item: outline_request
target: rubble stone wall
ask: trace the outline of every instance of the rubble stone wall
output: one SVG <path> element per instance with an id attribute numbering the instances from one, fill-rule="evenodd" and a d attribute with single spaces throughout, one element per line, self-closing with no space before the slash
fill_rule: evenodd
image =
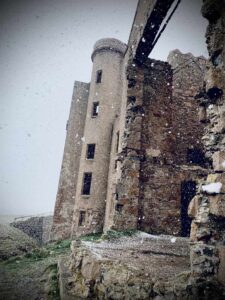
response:
<path id="1" fill-rule="evenodd" d="M 195 100 L 195 96 L 202 89 L 204 78 L 206 63 L 206 59 L 203 57 L 195 57 L 190 53 L 184 54 L 177 50 L 169 52 L 168 61 L 172 68 L 173 72 L 173 79 L 172 86 L 173 92 L 171 110 L 173 122 L 172 134 L 175 139 L 175 164 L 189 164 L 193 157 L 199 160 L 201 166 L 205 166 L 205 160 L 203 152 L 203 145 L 202 140 L 204 125 L 204 120 L 202 120 L 200 115 L 201 111 Z"/>
<path id="2" fill-rule="evenodd" d="M 192 149 L 196 143 L 201 152 L 203 147 L 201 140 L 203 133 L 203 124 L 199 120 L 195 96 L 202 86 L 205 63 L 205 58 L 199 58 L 200 62 L 190 54 L 185 55 L 176 50 L 170 54 L 170 60 L 173 68 L 178 67 L 176 74 L 168 63 L 149 59 L 142 67 L 132 64 L 127 70 L 128 85 L 127 94 L 127 103 L 125 119 L 125 126 L 121 152 L 118 159 L 122 162 L 120 178 L 117 185 L 117 199 L 114 203 L 115 207 L 119 205 L 119 210 L 115 211 L 113 224 L 112 228 L 118 230 L 138 228 L 151 233 L 163 233 L 181 235 L 181 188 L 182 182 L 204 177 L 205 173 L 203 167 L 187 161 L 188 148 Z M 192 72 L 198 75 L 190 79 Z"/>
<path id="3" fill-rule="evenodd" d="M 50 238 L 50 234 L 52 225 L 53 217 L 51 216 L 43 216 L 39 217 L 30 217 L 24 220 L 22 217 L 22 219 L 16 220 L 10 224 L 12 226 L 22 231 L 32 238 L 37 241 L 39 245 L 45 244 L 45 243 L 49 242 Z"/>
<path id="4" fill-rule="evenodd" d="M 202 15 L 210 21 L 206 33 L 206 39 L 210 57 L 205 78 L 204 90 L 198 98 L 199 105 L 205 113 L 206 123 L 203 139 L 207 158 L 212 161 L 212 167 L 208 169 L 208 178 L 204 181 L 199 181 L 198 195 L 192 201 L 189 208 L 189 214 L 193 217 L 191 237 L 191 263 L 193 279 L 197 281 L 207 281 L 218 280 L 225 286 L 225 209 L 225 135 L 225 97 L 224 93 L 225 89 L 225 75 L 224 71 L 225 61 L 225 4 L 224 0 L 218 1 L 209 0 L 204 2 L 202 9 Z"/>

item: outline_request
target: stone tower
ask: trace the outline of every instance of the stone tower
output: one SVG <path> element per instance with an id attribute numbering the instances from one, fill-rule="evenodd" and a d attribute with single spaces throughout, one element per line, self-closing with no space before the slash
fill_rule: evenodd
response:
<path id="1" fill-rule="evenodd" d="M 124 66 L 124 58 L 127 47 L 125 44 L 116 39 L 110 38 L 98 40 L 94 46 L 92 55 L 93 67 L 92 72 L 91 83 L 75 82 L 69 118 L 67 125 L 67 133 L 55 207 L 51 238 L 54 240 L 67 238 L 73 235 L 85 234 L 85 233 L 102 231 L 103 227 L 105 211 L 108 180 L 109 164 L 112 142 L 112 135 L 113 125 L 119 112 L 122 99 L 122 69 Z"/>
<path id="2" fill-rule="evenodd" d="M 82 147 L 78 177 L 74 204 L 73 217 L 72 235 L 77 235 L 102 231 L 103 227 L 105 211 L 108 179 L 109 163 L 111 149 L 112 133 L 113 124 L 116 116 L 119 112 L 122 96 L 122 72 L 125 50 L 126 52 L 126 45 L 115 39 L 102 39 L 96 42 L 92 55 L 93 66 L 92 73 L 84 131 L 82 139 Z"/>
<path id="3" fill-rule="evenodd" d="M 69 118 L 66 127 L 67 131 L 62 164 L 55 206 L 53 221 L 53 225 L 51 233 L 51 239 L 55 240 L 68 238 L 71 233 L 71 228 L 73 211 L 75 200 L 76 183 L 77 183 L 81 152 L 82 148 L 82 142 L 81 138 L 83 137 L 85 122 L 89 91 L 89 85 L 90 84 L 76 81 L 74 87 Z"/>

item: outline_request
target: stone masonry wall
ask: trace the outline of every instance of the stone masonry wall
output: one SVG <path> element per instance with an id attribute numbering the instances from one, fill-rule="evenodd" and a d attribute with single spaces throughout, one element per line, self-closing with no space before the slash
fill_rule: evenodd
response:
<path id="1" fill-rule="evenodd" d="M 92 57 L 93 61 L 92 74 L 86 119 L 85 121 L 84 138 L 80 161 L 79 174 L 77 183 L 76 200 L 74 208 L 73 217 L 72 236 L 77 236 L 95 232 L 102 232 L 104 224 L 106 204 L 107 192 L 109 186 L 108 179 L 112 141 L 113 124 L 120 108 L 122 95 L 122 75 L 124 56 L 127 46 L 118 40 L 109 38 L 97 41 L 94 47 Z M 83 177 L 86 172 L 92 173 L 90 189 L 89 194 L 83 194 Z M 95 152 L 94 159 L 87 159 L 86 155 L 87 151 L 87 144 L 95 144 Z M 93 109 L 93 103 L 97 101 L 99 103 L 99 107 L 97 116 L 93 117 L 92 113 Z M 96 82 L 96 75 L 99 70 L 102 70 L 101 82 Z M 79 222 L 81 212 L 84 216 L 82 223 Z"/>
<path id="2" fill-rule="evenodd" d="M 196 138 L 199 142 L 196 146 L 202 149 L 201 138 L 203 134 L 203 126 L 199 121 L 197 109 L 198 106 L 194 100 L 195 95 L 199 90 L 203 81 L 203 70 L 193 61 L 195 58 L 190 54 L 184 55 L 177 51 L 170 54 L 173 65 L 180 66 L 187 58 L 193 63 L 183 66 L 182 71 L 178 70 L 174 78 L 173 71 L 168 63 L 152 60 L 148 60 L 141 68 L 133 64 L 127 70 L 128 83 L 126 117 L 123 143 L 119 159 L 122 163 L 120 180 L 118 180 L 115 207 L 120 207 L 115 212 L 112 228 L 119 229 L 138 228 L 151 233 L 163 233 L 181 235 L 181 186 L 183 182 L 205 177 L 205 170 L 201 166 L 187 162 L 187 150 L 195 145 Z M 190 80 L 191 71 L 198 76 Z M 181 86 L 184 91 L 185 95 L 181 95 Z M 201 64 L 205 64 L 203 57 Z"/>
<path id="3" fill-rule="evenodd" d="M 51 230 L 53 217 L 51 216 L 42 216 L 38 217 L 32 217 L 15 219 L 15 221 L 10 224 L 12 226 L 22 231 L 32 238 L 37 241 L 39 245 L 45 244 L 45 243 L 49 242 L 50 238 L 50 234 Z"/>
<path id="4" fill-rule="evenodd" d="M 206 121 L 205 133 L 203 139 L 207 158 L 212 162 L 212 167 L 208 169 L 208 176 L 206 181 L 199 181 L 198 195 L 192 201 L 189 207 L 189 214 L 193 219 L 191 237 L 191 264 L 193 281 L 200 282 L 218 280 L 225 286 L 225 134 L 225 94 L 224 96 L 225 87 L 225 0 L 217 1 L 209 0 L 204 2 L 202 9 L 203 16 L 209 20 L 206 37 L 210 59 L 207 68 L 204 89 L 198 98 L 199 105 L 204 112 Z"/>
<path id="5" fill-rule="evenodd" d="M 165 222 L 171 209 L 177 209 L 167 193 L 169 193 L 168 184 L 171 177 L 167 166 L 173 161 L 173 137 L 171 133 L 172 123 L 171 105 L 172 103 L 172 72 L 169 64 L 153 60 L 149 60 L 143 67 L 144 78 L 143 83 L 143 113 L 141 137 L 141 146 L 143 157 L 141 162 L 140 179 L 139 218 L 139 228 L 145 231 L 153 233 L 162 233 L 165 229 L 169 230 L 168 225 L 177 228 L 171 220 L 174 220 L 170 215 L 170 220 L 165 228 Z"/>
<path id="6" fill-rule="evenodd" d="M 201 166 L 205 165 L 202 140 L 204 125 L 204 119 L 201 119 L 201 111 L 194 98 L 199 92 L 203 85 L 205 71 L 206 61 L 205 57 L 195 57 L 190 53 L 184 54 L 177 50 L 169 52 L 168 60 L 173 70 L 173 87 L 172 107 L 173 128 L 171 133 L 176 140 L 175 151 L 176 155 L 175 162 L 177 164 L 188 164 L 194 155 L 200 162 L 202 159 Z M 196 155 L 190 153 L 191 152 L 197 151 Z"/>
<path id="7" fill-rule="evenodd" d="M 82 145 L 82 140 L 84 129 L 86 115 L 89 90 L 89 84 L 75 81 L 69 119 L 67 125 L 67 133 L 62 164 L 57 195 L 54 214 L 51 238 L 53 239 L 64 239 L 70 237 L 71 231 L 73 210 L 75 201 L 76 186 L 79 168 Z"/>
<path id="8" fill-rule="evenodd" d="M 142 69 L 132 64 L 127 72 L 128 85 L 127 98 L 127 104 L 125 118 L 125 126 L 123 136 L 122 150 L 119 155 L 118 158 L 121 163 L 121 173 L 117 185 L 117 198 L 114 205 L 120 205 L 120 211 L 115 211 L 112 229 L 120 230 L 127 229 L 136 229 L 137 227 L 138 216 L 139 194 L 140 190 L 139 187 L 140 165 L 140 161 L 142 157 L 141 148 L 141 135 L 143 108 L 142 109 L 143 101 L 143 91 L 142 87 L 143 77 Z M 124 87 L 126 90 L 126 85 Z"/>

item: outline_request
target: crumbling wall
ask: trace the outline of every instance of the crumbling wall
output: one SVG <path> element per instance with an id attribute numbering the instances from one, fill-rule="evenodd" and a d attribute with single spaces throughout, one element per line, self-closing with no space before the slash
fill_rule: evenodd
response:
<path id="1" fill-rule="evenodd" d="M 153 60 L 149 60 L 143 67 L 144 78 L 143 83 L 143 114 L 141 136 L 141 146 L 143 157 L 141 164 L 139 189 L 140 187 L 139 210 L 139 226 L 142 230 L 153 233 L 164 233 L 166 227 L 168 232 L 171 231 L 165 223 L 175 229 L 177 226 L 176 222 L 176 218 L 172 218 L 173 213 L 177 208 L 171 198 L 169 186 L 171 176 L 168 166 L 173 162 L 174 142 L 174 138 L 171 133 L 172 123 L 171 105 L 172 103 L 172 72 L 169 64 Z M 167 221 L 169 217 L 170 222 Z M 174 214 L 177 216 L 177 212 Z M 179 215 L 179 207 L 178 212 Z"/>
<path id="2" fill-rule="evenodd" d="M 206 59 L 203 57 L 195 57 L 190 53 L 184 54 L 177 50 L 172 50 L 168 57 L 168 61 L 172 68 L 173 72 L 173 78 L 172 87 L 173 91 L 171 111 L 173 120 L 173 128 L 171 129 L 171 133 L 176 140 L 175 149 L 175 164 L 195 164 L 197 161 L 203 168 L 206 164 L 203 152 L 203 146 L 202 139 L 204 128 L 204 123 L 201 119 L 199 105 L 195 102 L 195 97 L 199 92 L 203 85 L 206 63 Z"/>
<path id="3" fill-rule="evenodd" d="M 199 182 L 199 187 L 198 194 L 192 201 L 189 208 L 189 214 L 193 217 L 191 236 L 191 258 L 192 276 L 197 282 L 218 280 L 225 285 L 225 135 L 225 98 L 224 94 L 225 88 L 225 75 L 224 71 L 225 61 L 225 1 L 208 0 L 204 2 L 202 10 L 203 16 L 209 20 L 209 24 L 207 29 L 206 38 L 210 58 L 205 79 L 205 83 L 204 90 L 198 95 L 198 101 L 205 116 L 206 123 L 205 132 L 203 139 L 207 158 L 212 161 L 212 166 L 208 171 L 208 176 L 206 180 Z"/>
<path id="4" fill-rule="evenodd" d="M 39 245 L 41 245 L 47 243 L 50 239 L 50 235 L 52 224 L 53 217 L 51 216 L 43 216 L 37 217 L 38 216 L 15 219 L 15 221 L 10 224 L 12 226 L 22 231 L 32 238 L 37 241 Z"/>
<path id="5" fill-rule="evenodd" d="M 194 162 L 187 162 L 187 155 L 188 149 L 194 146 L 197 138 L 199 150 L 203 148 L 201 140 L 203 133 L 203 126 L 199 121 L 197 109 L 198 106 L 194 100 L 196 94 L 202 86 L 205 60 L 200 57 L 201 63 L 197 64 L 192 54 L 184 55 L 177 51 L 173 51 L 170 59 L 174 68 L 180 66 L 174 76 L 174 71 L 168 63 L 149 59 L 141 67 L 133 64 L 127 68 L 128 87 L 127 92 L 127 104 L 125 118 L 125 127 L 121 152 L 119 156 L 121 163 L 121 171 L 116 190 L 117 200 L 113 203 L 120 209 L 114 212 L 113 229 L 125 229 L 138 228 L 147 232 L 181 235 L 181 188 L 182 182 L 204 177 L 205 173 L 203 168 Z M 198 75 L 191 78 L 191 72 Z M 188 58 L 189 63 L 185 64 Z"/>

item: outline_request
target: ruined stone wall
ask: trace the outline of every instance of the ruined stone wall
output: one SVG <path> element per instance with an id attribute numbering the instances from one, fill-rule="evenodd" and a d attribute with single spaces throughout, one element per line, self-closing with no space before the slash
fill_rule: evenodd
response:
<path id="1" fill-rule="evenodd" d="M 37 241 L 39 245 L 45 244 L 45 243 L 49 242 L 50 238 L 50 234 L 51 230 L 53 217 L 51 216 L 43 216 L 37 217 L 32 217 L 15 219 L 15 221 L 10 224 L 12 226 L 22 231 L 32 238 Z"/>
<path id="2" fill-rule="evenodd" d="M 195 57 L 190 53 L 184 54 L 177 50 L 169 52 L 168 61 L 173 70 L 173 80 L 172 85 L 173 93 L 171 110 L 173 121 L 173 126 L 171 133 L 176 140 L 176 145 L 174 150 L 176 154 L 175 160 L 175 164 L 191 164 L 191 160 L 199 160 L 199 164 L 203 166 L 205 165 L 203 152 L 202 135 L 203 137 L 204 120 L 200 119 L 200 110 L 199 106 L 195 100 L 195 97 L 202 88 L 204 79 L 206 60 L 204 57 Z"/>
<path id="3" fill-rule="evenodd" d="M 174 149 L 173 136 L 171 131 L 172 123 L 171 105 L 172 103 L 172 74 L 170 66 L 166 63 L 150 60 L 143 68 L 144 77 L 143 84 L 143 113 L 141 137 L 141 146 L 143 158 L 141 162 L 140 179 L 139 218 L 139 225 L 142 230 L 154 233 L 162 233 L 165 229 L 169 230 L 168 225 L 175 229 L 176 227 L 172 220 L 176 220 L 170 210 L 176 210 L 176 206 L 171 195 L 170 189 L 168 189 L 169 183 L 171 179 L 170 169 L 168 169 L 168 165 L 172 163 Z"/>
<path id="4" fill-rule="evenodd" d="M 89 90 L 89 84 L 76 81 L 74 87 L 69 118 L 67 125 L 67 132 L 60 176 L 54 214 L 51 238 L 54 239 L 64 239 L 70 237 L 71 231 L 73 210 L 75 202 L 76 185 L 78 177 L 78 173 L 82 146 L 82 139 L 84 132 L 84 128 L 86 115 Z"/>
<path id="5" fill-rule="evenodd" d="M 125 117 L 125 126 L 121 151 L 118 158 L 121 162 L 121 173 L 117 181 L 116 192 L 117 199 L 114 199 L 114 207 L 120 207 L 115 212 L 112 228 L 121 230 L 125 229 L 138 228 L 151 233 L 163 233 L 181 235 L 181 183 L 191 180 L 197 180 L 198 176 L 204 177 L 205 173 L 201 166 L 187 163 L 187 148 L 193 146 L 196 137 L 202 150 L 201 138 L 203 134 L 203 128 L 199 120 L 194 97 L 201 87 L 203 80 L 203 72 L 195 62 L 185 66 L 174 75 L 171 66 L 167 63 L 149 59 L 142 67 L 132 64 L 127 70 L 128 84 Z M 180 65 L 187 56 L 177 52 L 173 54 L 180 54 L 171 59 L 174 65 Z M 195 79 L 190 79 L 192 71 L 198 75 Z M 195 58 L 189 54 L 188 58 Z M 186 123 L 189 117 L 191 122 Z M 176 146 L 179 139 L 180 145 Z M 206 61 L 202 59 L 202 65 Z M 121 120 L 124 112 L 121 112 Z M 180 94 L 184 90 L 183 96 Z"/>
<path id="6" fill-rule="evenodd" d="M 204 2 L 202 10 L 203 16 L 209 20 L 206 37 L 210 58 L 205 79 L 205 89 L 199 96 L 198 101 L 205 114 L 206 123 L 204 135 L 203 139 L 207 158 L 212 161 L 212 167 L 208 169 L 208 178 L 204 181 L 199 181 L 198 195 L 192 201 L 189 208 L 189 212 L 193 219 L 191 237 L 191 264 L 193 280 L 198 282 L 218 280 L 225 286 L 225 187 L 225 104 L 225 98 L 224 94 L 225 88 L 225 75 L 224 71 L 225 63 L 225 1 L 208 0 Z"/>

